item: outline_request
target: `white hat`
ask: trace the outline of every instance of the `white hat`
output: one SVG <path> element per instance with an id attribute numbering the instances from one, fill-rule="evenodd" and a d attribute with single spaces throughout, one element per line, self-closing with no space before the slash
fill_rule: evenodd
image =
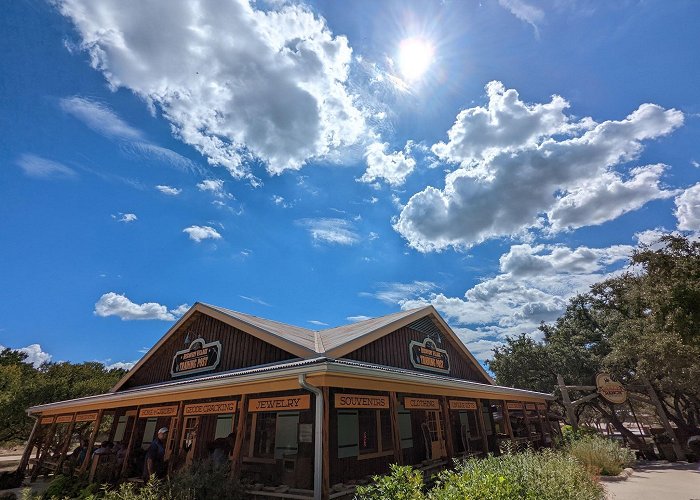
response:
<path id="1" fill-rule="evenodd" d="M 161 427 L 163 428 L 159 429 L 158 434 L 163 434 L 168 432 L 168 428 L 166 427 Z"/>

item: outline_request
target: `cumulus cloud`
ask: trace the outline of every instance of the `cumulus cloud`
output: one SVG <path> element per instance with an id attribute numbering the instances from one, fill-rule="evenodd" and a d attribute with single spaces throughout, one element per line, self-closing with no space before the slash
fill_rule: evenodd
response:
<path id="1" fill-rule="evenodd" d="M 675 214 L 678 222 L 677 226 L 679 230 L 692 231 L 700 231 L 700 182 L 683 191 L 680 195 L 676 197 L 675 202 L 676 207 Z"/>
<path id="2" fill-rule="evenodd" d="M 128 223 L 138 220 L 138 218 L 135 214 L 131 213 L 119 213 L 118 215 L 114 215 L 113 213 L 111 217 L 119 222 Z"/>
<path id="3" fill-rule="evenodd" d="M 562 113 L 569 103 L 556 97 L 547 105 L 528 105 L 522 102 L 516 92 L 493 82 L 486 87 L 490 98 L 488 107 L 476 107 L 462 112 L 448 134 L 449 142 L 435 144 L 433 151 L 444 161 L 459 164 L 458 168 L 446 176 L 444 190 L 430 186 L 412 196 L 403 208 L 394 226 L 412 247 L 425 252 L 452 247 L 463 248 L 494 238 L 521 235 L 531 227 L 543 227 L 552 231 L 598 223 L 640 206 L 647 200 L 670 196 L 657 184 L 664 167 L 654 165 L 632 169 L 628 181 L 616 175 L 612 169 L 637 158 L 643 149 L 643 141 L 665 136 L 682 125 L 684 118 L 681 112 L 673 109 L 667 110 L 653 104 L 644 104 L 622 120 L 597 123 L 590 119 L 577 120 Z M 613 183 L 616 191 L 624 195 L 624 201 L 612 202 L 607 184 L 595 182 L 601 178 Z M 594 200 L 605 200 L 612 213 L 608 216 L 598 213 L 593 206 Z M 550 213 L 555 220 L 549 222 L 541 218 Z M 585 185 L 589 191 L 584 193 L 579 190 Z"/>
<path id="4" fill-rule="evenodd" d="M 229 199 L 234 197 L 224 189 L 224 181 L 219 179 L 207 179 L 197 184 L 197 188 L 201 191 L 209 192 L 216 197 Z"/>
<path id="5" fill-rule="evenodd" d="M 50 362 L 52 358 L 52 356 L 42 350 L 40 344 L 32 344 L 25 347 L 14 349 L 11 350 L 26 354 L 25 362 L 31 364 L 36 368 L 39 368 L 42 364 Z M 0 351 L 4 350 L 6 347 L 0 344 Z"/>
<path id="6" fill-rule="evenodd" d="M 182 189 L 173 187 L 166 185 L 156 185 L 155 188 L 162 193 L 171 196 L 176 196 L 182 193 Z"/>
<path id="7" fill-rule="evenodd" d="M 270 173 L 277 174 L 289 169 L 300 169 L 309 158 L 319 158 L 358 141 L 364 133 L 365 121 L 346 85 L 352 51 L 345 36 L 334 36 L 324 21 L 302 5 L 272 4 L 262 11 L 245 0 L 222 2 L 207 0 L 172 3 L 165 14 L 161 2 L 136 0 L 91 2 L 83 0 L 58 0 L 60 12 L 72 21 L 82 41 L 81 47 L 90 54 L 92 67 L 101 71 L 113 88 L 128 88 L 160 111 L 171 123 L 177 137 L 196 148 L 211 164 L 225 166 L 235 178 L 252 176 L 244 159 L 254 155 L 264 161 Z"/>
<path id="8" fill-rule="evenodd" d="M 184 229 L 183 228 L 183 232 L 188 234 L 189 238 L 194 241 L 198 243 L 206 239 L 220 239 L 223 237 L 215 229 L 209 226 L 203 226 L 193 225 Z"/>
<path id="9" fill-rule="evenodd" d="M 131 362 L 118 362 L 107 364 L 105 364 L 105 368 L 108 370 L 117 369 L 130 370 L 136 364 L 136 360 Z"/>
<path id="10" fill-rule="evenodd" d="M 403 304 L 409 301 L 427 293 L 435 289 L 436 285 L 434 283 L 426 281 L 414 281 L 409 283 L 391 282 L 383 282 L 377 284 L 377 290 L 373 292 L 361 292 L 359 296 L 368 297 L 372 297 L 388 304 Z"/>
<path id="11" fill-rule="evenodd" d="M 359 241 L 359 237 L 354 228 L 351 222 L 340 218 L 305 218 L 297 221 L 297 224 L 307 229 L 314 242 L 321 243 L 326 243 L 342 245 L 353 245 Z"/>
<path id="12" fill-rule="evenodd" d="M 17 163 L 27 176 L 41 179 L 58 178 L 73 178 L 77 176 L 76 172 L 72 169 L 60 163 L 53 161 L 31 154 L 23 154 L 18 158 Z"/>
<path id="13" fill-rule="evenodd" d="M 185 304 L 169 310 L 167 306 L 153 302 L 149 302 L 138 304 L 133 302 L 123 294 L 119 294 L 114 292 L 109 292 L 102 295 L 95 305 L 94 310 L 94 314 L 101 317 L 116 316 L 123 320 L 153 320 L 174 321 L 185 312 L 189 307 Z"/>
<path id="14" fill-rule="evenodd" d="M 359 180 L 366 183 L 372 183 L 382 179 L 393 186 L 399 186 L 403 184 L 408 176 L 413 172 L 416 162 L 410 155 L 410 141 L 406 146 L 404 150 L 386 154 L 388 143 L 382 143 L 376 142 L 369 145 L 366 150 L 365 155 L 367 165 L 367 169 L 363 175 Z"/>

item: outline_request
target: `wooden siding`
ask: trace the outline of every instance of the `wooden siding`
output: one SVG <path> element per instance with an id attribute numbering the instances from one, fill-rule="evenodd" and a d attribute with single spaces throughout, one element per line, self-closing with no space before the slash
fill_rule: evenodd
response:
<path id="1" fill-rule="evenodd" d="M 152 357 L 147 360 L 126 382 L 120 390 L 172 380 L 179 380 L 237 369 L 294 359 L 296 356 L 240 330 L 204 314 L 196 313 L 169 338 Z M 184 340 L 189 332 L 190 342 L 200 336 L 209 342 L 217 340 L 221 342 L 222 349 L 220 365 L 215 369 L 209 372 L 196 374 L 190 377 L 186 376 L 173 378 L 170 372 L 173 359 L 176 352 L 186 348 Z"/>
<path id="2" fill-rule="evenodd" d="M 410 342 L 414 340 L 422 342 L 425 338 L 425 334 L 406 327 L 403 327 L 344 356 L 345 358 L 377 364 L 402 368 L 424 373 L 436 373 L 431 371 L 418 369 L 411 364 L 409 349 Z M 489 383 L 476 367 L 449 338 L 442 336 L 442 344 L 437 346 L 447 351 L 450 362 L 450 372 L 447 376 L 484 383 Z"/>

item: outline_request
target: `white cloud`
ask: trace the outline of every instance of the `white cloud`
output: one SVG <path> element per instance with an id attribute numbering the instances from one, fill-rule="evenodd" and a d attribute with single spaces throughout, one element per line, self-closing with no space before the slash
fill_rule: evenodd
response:
<path id="1" fill-rule="evenodd" d="M 80 0 L 59 0 L 59 8 L 74 24 L 82 40 L 81 49 L 89 51 L 93 68 L 100 70 L 113 88 L 128 88 L 159 110 L 171 123 L 177 137 L 196 148 L 211 164 L 225 166 L 236 178 L 251 177 L 246 157 L 254 155 L 266 162 L 269 172 L 276 174 L 288 169 L 299 169 L 308 159 L 321 157 L 358 141 L 365 132 L 365 121 L 346 85 L 352 52 L 345 36 L 334 36 L 323 20 L 303 6 L 278 3 L 269 4 L 265 10 L 259 10 L 245 0 L 223 2 L 202 0 L 169 4 L 166 13 L 161 2 L 136 0 L 129 2 L 118 0 L 95 2 Z"/>
<path id="2" fill-rule="evenodd" d="M 272 197 L 272 201 L 278 206 L 285 208 L 289 208 L 294 205 L 293 204 L 287 201 L 283 196 L 277 195 L 273 195 Z"/>
<path id="3" fill-rule="evenodd" d="M 261 299 L 256 297 L 252 297 L 241 295 L 239 295 L 239 297 L 250 302 L 257 304 L 266 306 L 270 306 L 270 304 Z"/>
<path id="4" fill-rule="evenodd" d="M 189 238 L 194 241 L 198 243 L 206 239 L 220 239 L 223 237 L 215 229 L 209 226 L 203 226 L 193 225 L 184 229 L 183 228 L 183 232 L 188 234 Z"/>
<path id="5" fill-rule="evenodd" d="M 359 180 L 366 183 L 372 183 L 378 180 L 382 179 L 393 186 L 399 186 L 403 184 L 408 176 L 413 172 L 416 162 L 410 155 L 410 141 L 403 151 L 397 151 L 389 154 L 385 153 L 388 143 L 382 143 L 376 142 L 369 145 L 366 150 L 365 155 L 367 165 L 367 169 Z"/>
<path id="6" fill-rule="evenodd" d="M 40 344 L 32 344 L 25 347 L 14 349 L 11 350 L 26 354 L 25 362 L 31 364 L 36 368 L 39 368 L 42 364 L 50 362 L 52 358 L 52 356 L 42 350 Z M 7 347 L 0 344 L 0 352 Z"/>
<path id="7" fill-rule="evenodd" d="M 298 224 L 307 229 L 314 242 L 326 243 L 344 245 L 353 245 L 359 241 L 359 236 L 355 231 L 353 226 L 348 220 L 337 218 L 307 218 L 297 221 Z"/>
<path id="8" fill-rule="evenodd" d="M 117 369 L 130 370 L 136 364 L 136 360 L 131 362 L 117 362 L 109 364 L 105 364 L 105 368 L 108 370 Z"/>
<path id="9" fill-rule="evenodd" d="M 418 251 L 441 250 L 448 247 L 468 247 L 492 238 L 523 235 L 529 228 L 538 227 L 555 231 L 565 227 L 600 223 L 606 216 L 595 211 L 591 200 L 605 200 L 615 216 L 638 207 L 646 200 L 669 196 L 657 185 L 663 166 L 655 165 L 630 170 L 631 179 L 623 182 L 612 169 L 635 158 L 643 151 L 642 141 L 667 135 L 683 123 L 683 114 L 676 110 L 666 110 L 654 104 L 644 104 L 623 120 L 596 123 L 589 119 L 577 121 L 561 113 L 569 104 L 556 96 L 548 105 L 525 105 L 514 91 L 504 89 L 501 84 L 492 82 L 487 88 L 491 98 L 487 108 L 477 107 L 461 112 L 456 123 L 450 131 L 448 143 L 439 143 L 432 148 L 442 160 L 460 164 L 458 168 L 446 176 L 444 190 L 430 186 L 411 197 L 393 226 Z M 610 202 L 610 194 L 595 180 L 602 178 L 612 182 L 625 199 L 624 203 Z M 591 196 L 578 190 L 584 185 L 598 188 Z M 555 218 L 549 227 L 540 217 L 548 213 Z M 587 213 L 591 220 L 582 220 Z M 555 196 L 564 193 L 561 199 Z"/>
<path id="10" fill-rule="evenodd" d="M 94 314 L 101 317 L 116 316 L 123 320 L 154 320 L 173 321 L 183 314 L 189 307 L 185 304 L 181 305 L 176 308 L 169 310 L 167 306 L 154 302 L 150 302 L 139 304 L 133 302 L 123 294 L 119 294 L 114 292 L 109 292 L 102 295 L 95 305 Z"/>
<path id="11" fill-rule="evenodd" d="M 162 193 L 171 196 L 176 196 L 182 193 L 182 189 L 173 187 L 166 185 L 156 185 L 155 188 Z"/>
<path id="12" fill-rule="evenodd" d="M 73 178 L 77 176 L 76 172 L 72 169 L 60 163 L 53 161 L 31 154 L 23 154 L 18 158 L 17 163 L 27 176 L 44 179 L 53 178 Z"/>
<path id="13" fill-rule="evenodd" d="M 112 214 L 111 217 L 119 222 L 128 223 L 138 220 L 138 218 L 135 214 L 131 213 L 120 213 L 117 215 Z"/>
<path id="14" fill-rule="evenodd" d="M 224 190 L 224 181 L 219 179 L 207 179 L 197 184 L 197 188 L 201 191 L 210 192 L 215 196 L 219 198 L 230 199 L 234 197 L 231 194 Z"/>
<path id="15" fill-rule="evenodd" d="M 377 285 L 378 290 L 374 292 L 361 292 L 359 296 L 372 297 L 389 304 L 402 304 L 407 301 L 412 300 L 435 289 L 436 285 L 434 283 L 426 281 L 414 281 L 410 283 L 391 282 L 391 283 L 384 282 Z"/>
<path id="16" fill-rule="evenodd" d="M 351 322 L 357 322 L 364 321 L 370 319 L 372 319 L 372 317 L 363 315 L 359 315 L 355 316 L 348 316 L 346 319 Z"/>
<path id="17" fill-rule="evenodd" d="M 675 202 L 676 207 L 675 214 L 678 221 L 677 229 L 688 231 L 700 231 L 700 182 L 682 191 L 680 195 L 676 197 Z"/>
<path id="18" fill-rule="evenodd" d="M 544 12 L 537 7 L 527 3 L 522 0 L 498 0 L 500 5 L 508 10 L 517 18 L 529 24 L 533 27 L 536 36 L 539 36 L 538 24 L 544 20 Z"/>
<path id="19" fill-rule="evenodd" d="M 314 325 L 317 326 L 328 326 L 328 324 L 321 321 L 315 320 L 308 320 L 309 323 Z"/>

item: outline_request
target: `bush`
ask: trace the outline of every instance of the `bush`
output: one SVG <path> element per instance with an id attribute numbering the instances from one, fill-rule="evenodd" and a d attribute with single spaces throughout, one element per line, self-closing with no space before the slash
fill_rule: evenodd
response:
<path id="1" fill-rule="evenodd" d="M 80 496 L 81 490 L 87 486 L 87 482 L 83 478 L 60 475 L 56 475 L 47 488 L 41 496 L 44 500 L 48 500 L 56 498 L 60 499 L 67 498 L 76 498 Z"/>
<path id="2" fill-rule="evenodd" d="M 246 498 L 245 491 L 239 482 L 230 477 L 230 463 L 218 464 L 209 460 L 194 461 L 190 466 L 182 469 L 175 474 L 170 482 L 171 492 L 174 500 L 206 500 L 214 498 L 220 499 L 235 500 Z"/>
<path id="3" fill-rule="evenodd" d="M 633 463 L 635 459 L 635 455 L 633 451 L 628 448 L 620 446 L 617 442 L 598 436 L 591 436 L 574 441 L 568 445 L 568 452 L 584 465 L 590 472 L 596 475 L 612 476 L 617 475 L 626 467 Z"/>
<path id="4" fill-rule="evenodd" d="M 361 486 L 357 488 L 355 499 L 372 500 L 382 500 L 386 499 L 407 500 L 423 500 L 425 497 L 422 490 L 423 486 L 423 476 L 421 472 L 413 470 L 410 466 L 402 466 L 390 464 L 391 472 L 388 476 L 373 476 L 374 483 L 366 486 Z"/>
<path id="5" fill-rule="evenodd" d="M 564 425 L 562 428 L 562 432 L 561 445 L 567 446 L 576 441 L 587 438 L 593 436 L 598 436 L 599 434 L 597 430 L 589 427 L 581 426 L 575 432 L 571 425 Z"/>

